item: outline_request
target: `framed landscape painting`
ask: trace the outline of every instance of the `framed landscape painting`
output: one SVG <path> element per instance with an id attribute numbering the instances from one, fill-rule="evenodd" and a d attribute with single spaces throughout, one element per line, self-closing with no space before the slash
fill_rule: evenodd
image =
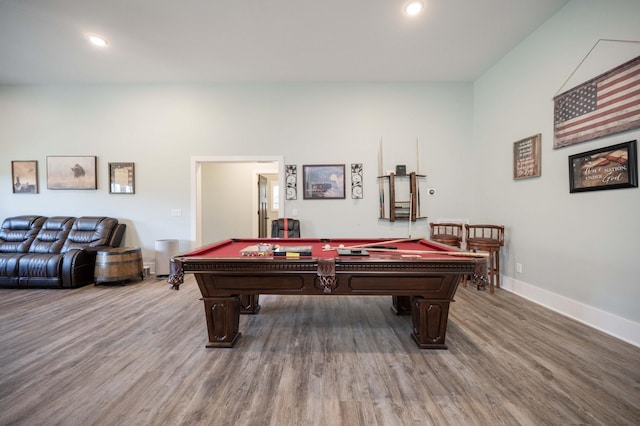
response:
<path id="1" fill-rule="evenodd" d="M 96 166 L 96 156 L 47 156 L 47 189 L 67 189 L 72 190 L 97 189 Z"/>
<path id="2" fill-rule="evenodd" d="M 345 165 L 303 165 L 303 199 L 345 199 Z"/>

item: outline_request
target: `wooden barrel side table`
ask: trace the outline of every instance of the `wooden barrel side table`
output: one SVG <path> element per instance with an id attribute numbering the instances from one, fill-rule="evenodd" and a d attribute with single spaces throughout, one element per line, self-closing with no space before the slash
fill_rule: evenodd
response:
<path id="1" fill-rule="evenodd" d="M 96 284 L 105 283 L 123 282 L 132 279 L 137 278 L 144 279 L 144 275 L 142 257 L 140 248 L 125 247 L 121 248 L 114 248 L 102 249 L 97 252 L 94 275 Z"/>

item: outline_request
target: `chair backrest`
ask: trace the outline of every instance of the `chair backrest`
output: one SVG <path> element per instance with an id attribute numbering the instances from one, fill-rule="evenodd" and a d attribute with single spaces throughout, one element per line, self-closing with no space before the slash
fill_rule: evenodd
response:
<path id="1" fill-rule="evenodd" d="M 465 224 L 466 234 L 466 240 L 469 241 L 470 239 L 492 241 L 497 241 L 502 247 L 504 244 L 504 226 L 498 225 L 471 225 Z"/>
<path id="2" fill-rule="evenodd" d="M 89 217 L 85 216 L 76 219 L 70 231 L 63 247 L 62 252 L 66 252 L 72 249 L 83 249 L 89 247 L 109 246 L 110 239 L 117 224 L 117 220 L 113 218 L 103 217 Z"/>
<path id="3" fill-rule="evenodd" d="M 43 225 L 29 249 L 29 253 L 60 253 L 67 237 L 75 220 L 75 217 L 51 217 L 46 219 Z"/>
<path id="4" fill-rule="evenodd" d="M 299 220 L 290 218 L 280 218 L 272 221 L 271 238 L 301 238 L 300 229 L 300 224 Z"/>
<path id="5" fill-rule="evenodd" d="M 430 223 L 430 233 L 431 237 L 439 235 L 447 235 L 462 238 L 463 230 L 463 225 L 460 223 Z"/>
<path id="6" fill-rule="evenodd" d="M 430 238 L 431 240 L 458 247 L 460 247 L 462 243 L 463 230 L 463 225 L 460 223 L 430 223 Z"/>
<path id="7" fill-rule="evenodd" d="M 33 215 L 26 215 L 22 216 L 11 217 L 4 220 L 0 229 L 0 253 L 26 253 L 29 249 L 46 219 L 46 217 Z"/>

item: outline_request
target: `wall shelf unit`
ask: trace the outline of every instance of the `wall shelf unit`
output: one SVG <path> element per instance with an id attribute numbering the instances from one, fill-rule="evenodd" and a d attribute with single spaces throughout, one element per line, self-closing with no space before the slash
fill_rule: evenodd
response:
<path id="1" fill-rule="evenodd" d="M 428 218 L 421 215 L 420 184 L 426 180 L 426 176 L 412 172 L 406 175 L 397 175 L 393 173 L 378 177 L 380 189 L 380 219 L 392 222 L 399 221 L 415 221 Z"/>

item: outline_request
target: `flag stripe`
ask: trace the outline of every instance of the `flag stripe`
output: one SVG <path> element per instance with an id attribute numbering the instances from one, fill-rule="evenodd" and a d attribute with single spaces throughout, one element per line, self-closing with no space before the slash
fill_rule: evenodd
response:
<path id="1" fill-rule="evenodd" d="M 615 124 L 619 121 L 622 123 L 625 122 L 632 122 L 634 118 L 640 119 L 640 107 L 636 107 L 633 109 L 629 110 L 613 115 L 605 115 L 599 120 L 588 126 L 580 128 L 572 128 L 564 132 L 559 132 L 558 135 L 564 137 L 587 131 L 591 129 L 601 129 L 605 126 Z"/>

